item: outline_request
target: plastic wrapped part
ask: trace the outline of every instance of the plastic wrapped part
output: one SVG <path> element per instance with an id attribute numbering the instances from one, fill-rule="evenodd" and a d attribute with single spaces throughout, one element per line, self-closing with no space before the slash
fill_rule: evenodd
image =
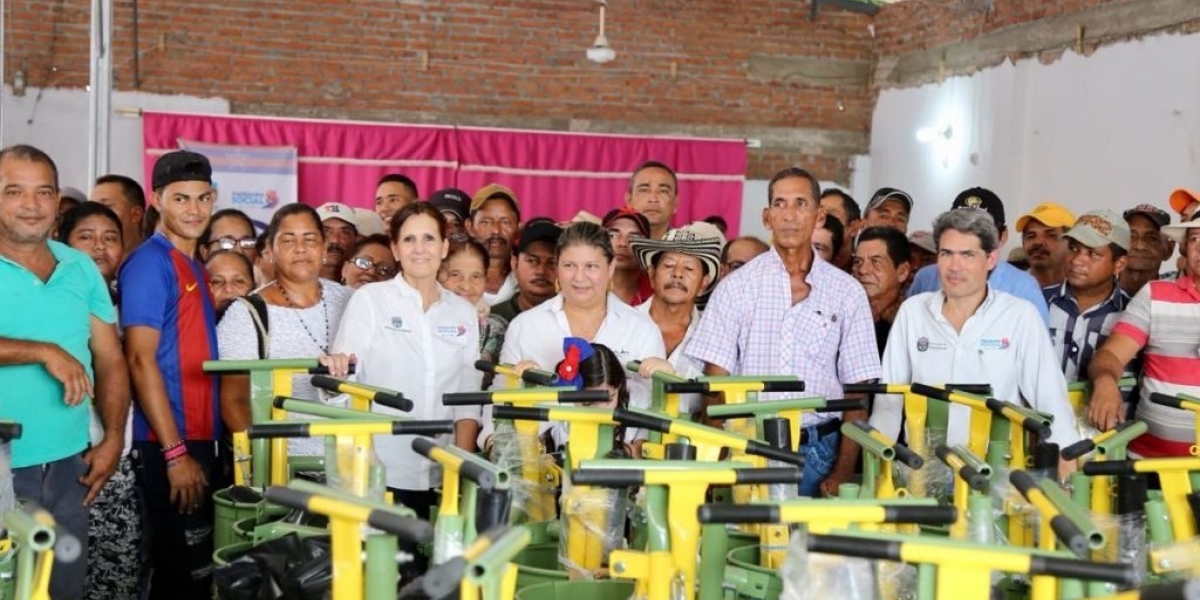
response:
<path id="1" fill-rule="evenodd" d="M 230 562 L 217 568 L 213 576 L 217 597 L 229 600 L 254 600 L 283 598 L 307 600 L 320 600 L 328 594 L 332 583 L 332 570 L 328 537 L 316 537 L 301 539 L 295 534 L 289 534 L 250 549 L 241 556 L 233 555 L 221 557 Z"/>
<path id="2" fill-rule="evenodd" d="M 903 485 L 914 497 L 939 498 L 946 498 L 951 495 L 953 474 L 950 468 L 936 458 L 936 448 L 946 443 L 946 429 L 926 428 L 924 432 L 924 440 L 910 439 L 908 445 L 910 450 L 922 457 L 924 464 L 922 468 L 917 470 L 910 469 L 897 462 L 892 463 L 893 473 L 898 485 Z"/>
<path id="3" fill-rule="evenodd" d="M 771 446 L 790 450 L 792 446 L 790 422 L 787 418 L 771 418 L 763 420 L 762 424 L 764 439 Z M 773 501 L 782 501 L 795 499 L 799 497 L 799 486 L 792 484 L 768 484 L 768 500 Z M 768 467 L 780 467 L 784 468 L 794 466 L 780 461 L 770 460 L 766 463 Z"/>
<path id="4" fill-rule="evenodd" d="M 882 561 L 875 561 L 875 574 L 878 587 L 878 596 L 880 600 L 917 600 L 917 568 L 913 565 L 898 562 Z"/>
<path id="5" fill-rule="evenodd" d="M 608 555 L 614 550 L 626 548 L 624 533 L 629 502 L 626 495 L 627 489 L 577 486 L 571 484 L 568 478 L 564 478 L 560 511 L 562 527 L 559 537 L 559 563 L 571 579 L 592 579 L 606 576 Z"/>
<path id="6" fill-rule="evenodd" d="M 352 436 L 327 436 L 325 440 L 326 444 L 326 457 L 325 484 L 335 489 L 367 499 L 382 501 L 386 490 L 386 483 L 384 478 L 380 476 L 384 468 L 375 454 L 362 447 L 355 445 Z M 438 476 L 435 472 L 432 477 Z"/>
<path id="7" fill-rule="evenodd" d="M 840 600 L 876 600 L 880 598 L 876 585 L 873 561 L 863 559 L 807 552 L 807 530 L 800 526 L 792 536 L 784 563 L 778 571 L 782 581 L 782 591 L 778 600 L 823 600 L 833 598 Z"/>
<path id="8" fill-rule="evenodd" d="M 439 559 L 443 562 L 462 556 L 465 548 L 464 539 L 464 534 L 461 528 L 457 528 L 445 532 L 434 539 L 433 555 L 435 560 Z"/>
<path id="9" fill-rule="evenodd" d="M 519 433 L 510 421 L 497 420 L 492 438 L 491 460 L 508 476 L 511 505 L 511 523 L 522 523 L 531 522 L 530 502 L 540 497 L 547 487 L 541 476 L 541 460 L 542 446 L 539 437 Z M 531 481 L 525 477 L 524 470 L 527 465 L 538 470 L 538 476 Z"/>
<path id="10" fill-rule="evenodd" d="M 11 447 L 10 442 L 0 442 L 0 517 L 16 507 L 16 500 L 13 485 L 11 466 Z M 0 523 L 0 533 L 4 533 L 4 528 L 2 523 Z"/>
<path id="11" fill-rule="evenodd" d="M 1139 587 L 1145 579 L 1147 572 L 1148 551 L 1146 529 L 1146 517 L 1144 512 L 1111 515 L 1092 512 L 1090 516 L 1097 528 L 1104 534 L 1107 541 L 1104 547 L 1093 552 L 1092 559 L 1102 562 L 1132 564 L 1135 569 L 1135 585 L 1131 589 Z M 1112 588 L 1107 591 L 1111 594 L 1121 591 L 1114 584 L 1107 584 Z"/>

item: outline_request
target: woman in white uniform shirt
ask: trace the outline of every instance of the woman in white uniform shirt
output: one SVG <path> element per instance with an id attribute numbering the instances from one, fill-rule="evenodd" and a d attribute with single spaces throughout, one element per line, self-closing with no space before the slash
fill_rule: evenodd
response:
<path id="1" fill-rule="evenodd" d="M 475 308 L 467 301 L 440 286 L 435 279 L 440 265 L 447 252 L 446 222 L 441 213 L 425 202 L 408 205 L 393 216 L 390 225 L 391 246 L 400 266 L 400 275 L 391 280 L 363 285 L 350 299 L 334 342 L 333 351 L 357 355 L 357 379 L 361 382 L 399 391 L 416 405 L 409 414 L 376 405 L 375 413 L 400 414 L 422 420 L 456 420 L 456 444 L 473 451 L 479 416 L 478 407 L 444 407 L 441 396 L 446 393 L 479 390 L 482 374 L 473 367 L 479 356 L 479 331 Z M 376 451 L 387 471 L 387 484 L 398 501 L 425 517 L 436 498 L 430 476 L 430 462 L 412 451 L 413 436 L 375 436 Z"/>
<path id="2" fill-rule="evenodd" d="M 671 367 L 665 363 L 665 349 L 660 331 L 651 319 L 620 300 L 609 288 L 615 267 L 614 254 L 609 232 L 595 223 L 578 222 L 563 230 L 556 247 L 559 294 L 537 306 L 518 315 L 509 326 L 501 352 L 500 361 L 507 364 L 537 365 L 543 369 L 552 369 L 564 358 L 563 338 L 576 337 L 608 346 L 623 364 L 633 360 L 643 360 L 641 373 L 629 378 L 630 406 L 645 409 L 650 403 L 650 383 L 646 377 L 655 370 Z M 489 407 L 485 407 L 481 443 L 491 434 Z M 503 385 L 502 378 L 497 378 L 498 385 Z"/>

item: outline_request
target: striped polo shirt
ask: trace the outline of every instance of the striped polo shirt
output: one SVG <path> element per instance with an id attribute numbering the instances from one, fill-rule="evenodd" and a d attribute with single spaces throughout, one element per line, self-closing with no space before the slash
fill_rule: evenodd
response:
<path id="1" fill-rule="evenodd" d="M 1192 277 L 1186 276 L 1175 281 L 1159 280 L 1148 283 L 1134 296 L 1113 331 L 1134 340 L 1144 352 L 1140 402 L 1135 416 L 1149 425 L 1148 433 L 1138 438 L 1129 448 L 1144 457 L 1187 455 L 1195 437 L 1194 417 L 1190 412 L 1151 403 L 1148 398 L 1153 393 L 1200 395 L 1200 294 Z"/>

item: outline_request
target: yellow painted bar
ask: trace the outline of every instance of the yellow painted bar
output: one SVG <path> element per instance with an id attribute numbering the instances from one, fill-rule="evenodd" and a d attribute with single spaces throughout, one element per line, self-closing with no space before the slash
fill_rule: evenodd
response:
<path id="1" fill-rule="evenodd" d="M 1189 540 L 1197 535 L 1194 517 L 1186 497 L 1193 491 L 1188 470 L 1184 470 L 1158 471 L 1164 501 L 1171 521 L 1172 531 L 1176 541 Z"/>
<path id="2" fill-rule="evenodd" d="M 270 484 L 284 486 L 288 483 L 289 475 L 287 461 L 288 455 L 286 439 L 278 438 L 270 440 Z M 291 397 L 293 393 L 293 377 L 301 370 L 274 370 L 271 375 L 273 392 L 277 396 Z M 271 412 L 271 421 L 285 420 L 287 416 L 286 411 L 272 407 Z"/>
<path id="3" fill-rule="evenodd" d="M 34 579 L 33 586 L 30 593 L 29 600 L 51 600 L 48 590 L 55 553 L 53 549 L 42 552 L 37 556 L 34 572 Z M 87 557 L 80 557 L 81 560 Z"/>
<path id="4" fill-rule="evenodd" d="M 966 466 L 965 462 L 954 452 L 948 452 L 946 456 L 946 461 L 955 479 L 953 487 L 953 504 L 957 510 L 956 521 L 950 525 L 949 534 L 951 539 L 963 540 L 968 537 L 967 511 L 970 488 L 967 484 L 959 475 L 960 470 Z"/>
<path id="5" fill-rule="evenodd" d="M 237 486 L 247 486 L 250 480 L 250 475 L 247 470 L 251 467 L 251 446 L 250 441 L 245 431 L 232 433 L 234 473 L 234 484 Z"/>
<path id="6" fill-rule="evenodd" d="M 430 453 L 430 458 L 442 466 L 441 493 L 438 511 L 438 515 L 456 516 L 460 514 L 459 509 L 459 471 L 463 460 L 459 457 L 440 448 L 434 448 Z"/>

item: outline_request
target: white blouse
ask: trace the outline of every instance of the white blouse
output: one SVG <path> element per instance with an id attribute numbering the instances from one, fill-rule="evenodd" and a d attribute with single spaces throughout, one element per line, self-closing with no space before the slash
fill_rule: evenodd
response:
<path id="1" fill-rule="evenodd" d="M 398 391 L 415 403 L 411 413 L 403 413 L 387 407 L 375 406 L 374 412 L 406 416 L 420 420 L 479 420 L 479 407 L 446 407 L 442 402 L 442 394 L 480 390 L 482 374 L 473 366 L 479 358 L 479 332 L 477 312 L 470 303 L 439 286 L 440 298 L 424 312 L 420 293 L 400 277 L 391 280 L 366 284 L 351 297 L 333 344 L 333 352 L 355 354 L 358 358 L 356 379 L 360 382 Z M 431 463 L 411 449 L 414 436 L 375 436 L 375 452 L 386 467 L 388 487 L 405 490 L 427 490 L 431 488 Z M 452 443 L 452 436 L 444 435 L 437 438 L 443 443 Z"/>

